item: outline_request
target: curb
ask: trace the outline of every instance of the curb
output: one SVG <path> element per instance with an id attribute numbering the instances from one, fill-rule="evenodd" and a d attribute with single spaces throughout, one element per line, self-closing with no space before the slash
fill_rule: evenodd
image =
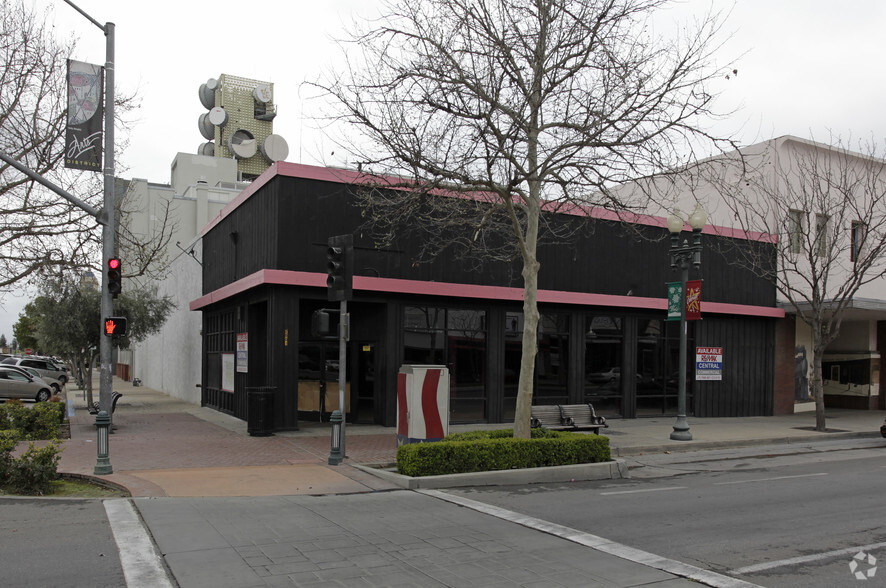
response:
<path id="1" fill-rule="evenodd" d="M 538 483 L 550 483 L 629 478 L 629 473 L 625 460 L 617 459 L 609 462 L 560 466 L 463 473 L 446 475 L 415 477 L 398 474 L 388 469 L 382 469 L 353 464 L 352 467 L 383 479 L 388 482 L 401 488 L 412 490 L 419 489 L 435 489 L 474 486 L 519 485 Z"/>
<path id="2" fill-rule="evenodd" d="M 132 498 L 131 491 L 126 487 L 124 485 L 97 477 L 78 473 L 58 472 L 58 477 L 62 478 L 86 481 L 95 485 L 109 489 L 125 493 L 129 495 L 128 497 Z"/>
<path id="3" fill-rule="evenodd" d="M 751 447 L 770 445 L 786 445 L 844 439 L 865 438 L 880 438 L 879 434 L 875 432 L 857 432 L 829 433 L 825 432 L 819 436 L 795 436 L 723 441 L 690 441 L 683 444 L 650 445 L 646 446 L 619 447 L 614 445 L 609 446 L 614 457 L 631 457 L 648 454 L 663 453 L 685 453 L 706 450 Z"/>

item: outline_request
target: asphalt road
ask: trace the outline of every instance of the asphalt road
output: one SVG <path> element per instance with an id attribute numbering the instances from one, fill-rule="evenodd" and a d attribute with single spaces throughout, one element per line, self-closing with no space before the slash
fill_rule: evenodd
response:
<path id="1" fill-rule="evenodd" d="M 102 501 L 87 499 L 0 498 L 0 552 L 2 559 L 0 566 L 0 585 L 19 588 L 74 587 L 84 586 L 118 588 L 126 584 L 118 553 L 118 548 L 111 531 Z"/>
<path id="2" fill-rule="evenodd" d="M 659 555 L 769 587 L 886 586 L 886 449 L 880 441 L 854 440 L 824 452 L 813 450 L 791 455 L 791 448 L 781 448 L 787 454 L 760 457 L 718 456 L 723 459 L 695 461 L 685 455 L 640 457 L 653 465 L 638 469 L 634 478 L 614 481 L 454 490 L 448 492 L 590 533 Z M 879 572 L 873 570 L 877 560 L 881 563 Z"/>

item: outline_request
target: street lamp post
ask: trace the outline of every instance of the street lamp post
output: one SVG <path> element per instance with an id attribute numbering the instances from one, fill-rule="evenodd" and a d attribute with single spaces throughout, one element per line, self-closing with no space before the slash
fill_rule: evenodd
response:
<path id="1" fill-rule="evenodd" d="M 692 437 L 686 417 L 686 383 L 687 343 L 686 290 L 690 263 L 698 270 L 701 265 L 701 232 L 707 221 L 707 215 L 698 203 L 688 219 L 692 232 L 692 244 L 686 239 L 680 240 L 684 225 L 684 220 L 677 208 L 667 219 L 667 227 L 671 234 L 670 263 L 672 268 L 680 267 L 681 273 L 680 333 L 679 356 L 678 416 L 669 439 L 673 440 L 690 441 Z"/>

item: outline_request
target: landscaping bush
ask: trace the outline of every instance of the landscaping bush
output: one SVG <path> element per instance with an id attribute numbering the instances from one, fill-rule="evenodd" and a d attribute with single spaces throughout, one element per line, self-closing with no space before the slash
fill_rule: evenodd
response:
<path id="1" fill-rule="evenodd" d="M 14 429 L 19 432 L 18 438 L 28 440 L 45 440 L 58 438 L 59 425 L 63 419 L 65 407 L 63 403 L 36 403 L 30 408 L 20 403 L 8 402 L 0 406 L 0 430 Z"/>
<path id="2" fill-rule="evenodd" d="M 439 442 L 400 445 L 397 454 L 397 471 L 401 474 L 416 477 L 423 476 L 577 464 L 610 461 L 611 456 L 608 437 L 539 429 L 532 431 L 533 439 L 514 439 L 512 430 L 477 431 L 452 435 Z"/>
<path id="3" fill-rule="evenodd" d="M 33 442 L 29 443 L 28 449 L 19 457 L 12 456 L 12 451 L 5 451 L 7 444 L 0 448 L 0 485 L 4 490 L 17 494 L 40 495 L 48 493 L 51 487 L 51 482 L 58 477 L 57 468 L 60 457 L 61 449 L 59 441 L 55 440 L 43 447 L 37 447 Z"/>
<path id="4" fill-rule="evenodd" d="M 59 425 L 65 409 L 63 403 L 36 403 L 29 408 L 21 403 L 8 402 L 0 406 L 0 488 L 8 492 L 17 494 L 40 495 L 45 494 L 51 490 L 51 482 L 57 478 L 57 468 L 62 448 L 58 439 Z M 32 441 L 22 454 L 16 457 L 14 453 L 17 443 L 24 440 L 47 440 L 53 440 L 45 447 L 37 447 Z"/>

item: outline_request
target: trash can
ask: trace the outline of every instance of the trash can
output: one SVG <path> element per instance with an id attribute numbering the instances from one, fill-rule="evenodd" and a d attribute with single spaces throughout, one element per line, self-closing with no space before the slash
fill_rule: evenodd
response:
<path id="1" fill-rule="evenodd" d="M 276 391 L 276 387 L 247 387 L 247 431 L 250 436 L 272 436 L 274 399 Z"/>
<path id="2" fill-rule="evenodd" d="M 449 422 L 449 391 L 450 377 L 448 367 L 440 365 L 403 365 L 398 372 L 397 397 L 398 404 L 397 417 L 397 445 L 420 442 L 439 441 L 448 434 Z"/>

